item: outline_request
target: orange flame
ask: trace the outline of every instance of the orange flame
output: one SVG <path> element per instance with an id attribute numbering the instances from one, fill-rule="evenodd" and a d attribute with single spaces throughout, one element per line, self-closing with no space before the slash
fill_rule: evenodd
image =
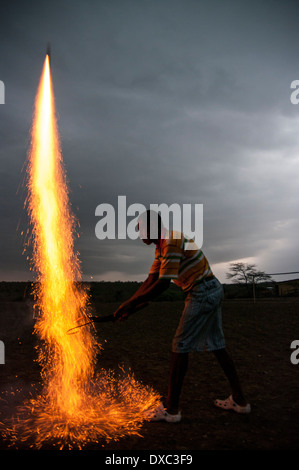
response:
<path id="1" fill-rule="evenodd" d="M 35 325 L 35 331 L 43 344 L 39 349 L 39 361 L 42 366 L 43 390 L 42 395 L 30 401 L 31 412 L 35 415 L 36 445 L 41 447 L 46 440 L 56 439 L 61 447 L 74 445 L 81 446 L 89 442 L 103 438 L 109 440 L 137 432 L 143 421 L 143 410 L 156 405 L 159 397 L 152 389 L 137 382 L 131 372 L 117 379 L 113 372 L 102 371 L 96 374 L 95 368 L 97 355 L 100 346 L 95 339 L 90 327 L 81 328 L 80 332 L 75 335 L 65 334 L 80 318 L 88 315 L 89 303 L 89 294 L 80 285 L 81 276 L 79 258 L 74 252 L 74 237 L 75 221 L 70 209 L 66 178 L 63 165 L 55 113 L 54 97 L 50 71 L 50 62 L 47 54 L 45 61 L 36 99 L 31 145 L 29 156 L 28 207 L 33 229 L 33 264 L 37 273 L 36 304 L 39 313 Z M 27 439 L 29 431 L 21 436 L 23 440 Z"/>
<path id="2" fill-rule="evenodd" d="M 80 281 L 79 260 L 74 254 L 73 245 L 74 220 L 70 213 L 66 180 L 62 165 L 62 160 L 59 141 L 50 71 L 49 58 L 47 54 L 37 95 L 30 156 L 29 203 L 30 214 L 34 229 L 34 265 L 38 272 L 38 280 L 37 305 L 40 312 L 35 328 L 40 338 L 46 342 L 47 349 L 41 358 L 44 368 L 43 373 L 47 383 L 49 399 L 59 408 L 72 414 L 80 406 L 81 386 L 92 373 L 96 350 L 96 344 L 89 329 L 84 330 L 84 339 L 82 334 L 70 339 L 65 333 L 67 328 L 74 324 L 77 319 L 87 308 L 87 295 L 74 281 Z"/>

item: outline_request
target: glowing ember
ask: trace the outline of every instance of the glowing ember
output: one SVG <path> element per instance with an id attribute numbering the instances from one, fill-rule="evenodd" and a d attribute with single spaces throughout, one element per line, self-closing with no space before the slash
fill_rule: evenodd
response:
<path id="1" fill-rule="evenodd" d="M 95 373 L 96 357 L 100 346 L 95 339 L 90 325 L 80 329 L 79 334 L 69 335 L 65 333 L 80 319 L 88 320 L 89 297 L 87 291 L 80 286 L 81 275 L 78 257 L 74 252 L 74 220 L 70 210 L 65 173 L 63 169 L 58 132 L 55 116 L 54 98 L 51 80 L 49 56 L 47 54 L 36 99 L 28 172 L 28 208 L 33 230 L 33 263 L 37 276 L 37 285 L 35 296 L 38 314 L 35 326 L 35 331 L 40 339 L 39 352 L 39 359 L 42 369 L 43 389 L 41 395 L 32 399 L 23 409 L 24 416 L 14 425 L 17 440 L 30 441 L 33 446 L 41 447 L 46 443 L 54 443 L 60 447 L 81 447 L 87 443 L 115 439 L 138 432 L 143 421 L 143 411 L 148 408 L 157 404 L 159 396 L 150 389 L 137 382 L 131 372 L 115 378 L 114 371 Z"/>

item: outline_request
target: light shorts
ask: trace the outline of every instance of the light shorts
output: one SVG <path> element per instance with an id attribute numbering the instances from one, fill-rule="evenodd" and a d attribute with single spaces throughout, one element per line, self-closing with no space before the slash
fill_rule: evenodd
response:
<path id="1" fill-rule="evenodd" d="M 183 353 L 194 351 L 210 351 L 225 348 L 225 340 L 222 328 L 222 319 L 221 302 L 223 298 L 223 287 L 216 277 L 209 280 L 204 280 L 193 288 L 188 294 L 185 300 L 185 306 L 177 329 L 172 342 L 172 352 Z"/>

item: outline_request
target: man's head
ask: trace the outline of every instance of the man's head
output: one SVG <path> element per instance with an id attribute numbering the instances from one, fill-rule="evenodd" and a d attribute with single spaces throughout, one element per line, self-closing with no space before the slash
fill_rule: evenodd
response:
<path id="1" fill-rule="evenodd" d="M 145 244 L 149 245 L 152 243 L 158 244 L 160 240 L 161 236 L 162 227 L 163 227 L 161 216 L 156 212 L 152 210 L 148 210 L 139 216 L 138 222 L 139 236 Z"/>

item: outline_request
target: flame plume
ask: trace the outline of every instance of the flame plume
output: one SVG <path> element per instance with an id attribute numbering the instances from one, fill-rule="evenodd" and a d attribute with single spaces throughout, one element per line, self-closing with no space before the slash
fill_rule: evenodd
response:
<path id="1" fill-rule="evenodd" d="M 73 248 L 74 220 L 70 212 L 66 180 L 62 165 L 62 160 L 55 116 L 54 100 L 50 72 L 49 56 L 47 54 L 36 99 L 34 123 L 32 131 L 29 177 L 29 208 L 33 229 L 34 250 L 33 261 L 38 274 L 37 305 L 40 313 L 34 329 L 47 347 L 40 356 L 47 388 L 47 394 L 51 402 L 60 409 L 72 414 L 80 407 L 81 385 L 92 375 L 96 349 L 96 344 L 89 329 L 84 330 L 84 339 L 81 333 L 73 338 L 65 335 L 66 330 L 87 310 L 87 295 L 74 281 L 80 281 L 79 262 Z"/>
<path id="2" fill-rule="evenodd" d="M 37 276 L 35 297 L 38 314 L 35 325 L 35 331 L 40 340 L 39 353 L 39 361 L 42 367 L 43 391 L 37 399 L 31 399 L 29 407 L 34 421 L 26 431 L 22 430 L 22 440 L 29 440 L 33 427 L 36 432 L 35 443 L 36 447 L 42 447 L 44 443 L 55 439 L 61 448 L 76 446 L 80 448 L 87 443 L 96 442 L 101 439 L 108 441 L 130 434 L 137 434 L 143 420 L 143 411 L 149 407 L 157 404 L 159 397 L 152 389 L 137 382 L 131 372 L 122 374 L 122 378 L 117 378 L 113 371 L 95 372 L 97 353 L 100 347 L 94 337 L 91 327 L 82 328 L 77 335 L 66 335 L 67 330 L 73 326 L 79 318 L 87 317 L 89 306 L 89 294 L 80 286 L 81 276 L 78 255 L 74 253 L 74 241 L 75 221 L 70 209 L 66 177 L 64 170 L 55 113 L 54 97 L 50 71 L 50 60 L 47 54 L 36 98 L 28 170 L 28 210 L 32 226 L 33 252 L 32 262 Z"/>

